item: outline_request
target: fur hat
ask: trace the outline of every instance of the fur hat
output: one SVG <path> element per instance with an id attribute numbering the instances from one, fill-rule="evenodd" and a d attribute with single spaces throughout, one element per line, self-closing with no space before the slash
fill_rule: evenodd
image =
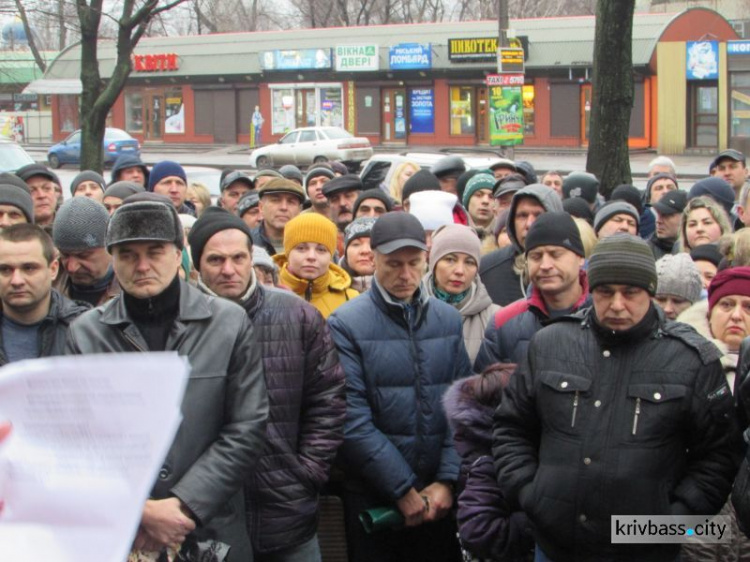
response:
<path id="1" fill-rule="evenodd" d="M 121 206 L 111 215 L 106 237 L 106 246 L 109 253 L 114 245 L 131 242 L 145 242 L 150 241 L 174 243 L 179 249 L 183 249 L 184 232 L 177 213 L 169 198 L 149 192 L 145 192 L 128 197 Z"/>

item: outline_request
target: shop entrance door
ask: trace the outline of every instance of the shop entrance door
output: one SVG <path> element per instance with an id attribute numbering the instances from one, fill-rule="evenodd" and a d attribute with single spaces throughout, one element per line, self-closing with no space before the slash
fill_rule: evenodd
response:
<path id="1" fill-rule="evenodd" d="M 406 131 L 406 93 L 404 89 L 389 89 L 382 90 L 382 142 L 396 144 L 405 144 L 407 136 Z"/>
<path id="2" fill-rule="evenodd" d="M 477 101 L 478 105 L 477 112 L 477 143 L 484 145 L 489 144 L 489 129 L 488 110 L 489 106 L 488 93 L 488 88 L 484 87 L 479 87 L 477 93 Z"/>
<path id="3" fill-rule="evenodd" d="M 715 148 L 718 144 L 718 83 L 714 81 L 703 81 L 699 82 L 689 82 L 689 130 L 689 147 L 706 147 Z"/>
<path id="4" fill-rule="evenodd" d="M 296 121 L 296 127 L 309 127 L 316 126 L 316 104 L 315 89 L 297 89 L 295 93 Z"/>
<path id="5" fill-rule="evenodd" d="M 586 146 L 589 144 L 590 122 L 592 94 L 592 84 L 584 84 L 581 86 L 580 103 L 581 127 L 581 137 L 582 145 Z"/>
<path id="6" fill-rule="evenodd" d="M 162 140 L 164 112 L 164 95 L 160 92 L 153 93 L 148 91 L 145 95 L 144 113 L 145 111 L 144 120 L 145 125 L 144 130 L 144 140 Z"/>

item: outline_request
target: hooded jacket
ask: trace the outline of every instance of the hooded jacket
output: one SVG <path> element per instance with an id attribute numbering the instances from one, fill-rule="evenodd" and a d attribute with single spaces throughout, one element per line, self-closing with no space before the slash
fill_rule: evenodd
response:
<path id="1" fill-rule="evenodd" d="M 39 326 L 39 357 L 47 357 L 64 355 L 66 339 L 71 323 L 79 316 L 91 308 L 88 304 L 66 298 L 53 288 L 51 294 L 50 307 L 48 313 Z M 2 333 L 0 329 L 0 367 L 9 363 L 5 350 Z M 2 310 L 0 310 L 0 318 L 2 318 Z"/>
<path id="2" fill-rule="evenodd" d="M 516 561 L 526 560 L 533 547 L 533 540 L 529 523 L 524 513 L 512 510 L 496 482 L 491 450 L 492 438 L 492 418 L 496 406 L 480 402 L 472 389 L 472 384 L 481 374 L 454 382 L 443 397 L 445 412 L 453 431 L 456 449 L 461 458 L 461 481 L 457 513 L 460 540 L 463 546 L 474 556 L 493 560 Z"/>
<path id="3" fill-rule="evenodd" d="M 676 558 L 679 544 L 611 544 L 611 516 L 615 514 L 686 515 L 713 515 L 724 505 L 737 469 L 736 426 L 731 415 L 732 398 L 719 361 L 720 351 L 686 324 L 668 321 L 659 307 L 654 307 L 642 324 L 619 337 L 596 325 L 593 308 L 565 317 L 538 332 L 531 341 L 526 358 L 511 379 L 494 417 L 493 447 L 498 483 L 511 505 L 522 507 L 535 526 L 535 537 L 545 554 L 555 562 L 616 560 L 662 561 Z"/>
<path id="4" fill-rule="evenodd" d="M 493 316 L 501 308 L 493 303 L 478 275 L 470 287 L 470 293 L 459 303 L 452 305 L 461 313 L 464 342 L 471 362 L 475 360 L 480 348 L 486 327 L 491 323 Z M 428 294 L 434 297 L 434 287 L 433 276 L 430 272 L 424 279 L 424 286 Z"/>
<path id="5" fill-rule="evenodd" d="M 481 373 L 486 368 L 494 363 L 509 363 L 520 364 L 526 355 L 529 343 L 533 336 L 549 322 L 550 318 L 548 309 L 540 290 L 536 286 L 532 286 L 531 294 L 527 298 L 519 300 L 499 310 L 494 316 L 491 322 L 487 325 L 479 352 L 474 363 L 474 372 Z M 587 277 L 585 271 L 580 271 L 579 280 L 583 292 L 573 307 L 571 314 L 591 304 Z"/>
<path id="6" fill-rule="evenodd" d="M 413 487 L 420 489 L 436 481 L 457 481 L 459 470 L 459 461 L 442 407 L 441 397 L 452 381 L 470 375 L 471 368 L 463 341 L 460 315 L 452 306 L 430 297 L 421 288 L 410 305 L 395 300 L 375 282 L 368 292 L 338 308 L 328 320 L 347 380 L 347 407 L 344 443 L 339 452 L 347 468 L 346 475 L 349 485 L 365 488 L 385 502 L 395 502 Z"/>
<path id="7" fill-rule="evenodd" d="M 149 185 L 148 184 L 150 172 L 148 168 L 139 157 L 134 154 L 122 153 L 116 160 L 113 166 L 111 174 L 111 184 L 120 180 L 120 172 L 125 169 L 133 167 L 140 167 L 144 173 L 145 179 L 145 186 Z"/>
<path id="8" fill-rule="evenodd" d="M 524 249 L 519 242 L 515 230 L 515 215 L 519 200 L 524 197 L 531 197 L 536 199 L 546 212 L 564 212 L 561 199 L 554 190 L 542 184 L 531 184 L 516 192 L 511 202 L 507 222 L 507 233 L 512 245 L 492 252 L 482 258 L 480 264 L 479 275 L 485 285 L 493 303 L 504 306 L 525 297 L 521 279 L 515 272 L 513 267 L 516 256 L 524 253 Z"/>
<path id="9" fill-rule="evenodd" d="M 279 282 L 312 304 L 326 319 L 340 306 L 360 294 L 351 287 L 351 279 L 344 269 L 337 265 L 331 263 L 327 272 L 321 276 L 311 281 L 299 278 L 289 271 L 287 257 L 283 254 L 277 254 L 272 257 L 280 269 Z"/>

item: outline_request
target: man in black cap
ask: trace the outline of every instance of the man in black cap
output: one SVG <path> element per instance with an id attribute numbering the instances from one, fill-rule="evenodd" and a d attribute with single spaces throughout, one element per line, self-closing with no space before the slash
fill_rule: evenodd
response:
<path id="1" fill-rule="evenodd" d="M 347 408 L 344 443 L 339 452 L 346 469 L 344 488 L 345 517 L 350 561 L 454 561 L 460 559 L 455 537 L 455 523 L 449 515 L 453 502 L 454 484 L 458 476 L 459 461 L 441 403 L 441 397 L 451 383 L 470 374 L 471 367 L 463 340 L 461 318 L 456 308 L 428 295 L 422 284 L 426 258 L 425 232 L 417 218 L 407 213 L 393 212 L 379 217 L 370 233 L 376 264 L 372 289 L 339 307 L 328 319 L 347 380 Z M 398 509 L 405 519 L 406 528 L 400 531 L 384 530 L 374 534 L 366 534 L 358 518 L 363 510 L 387 506 Z"/>
<path id="2" fill-rule="evenodd" d="M 463 160 L 458 156 L 453 155 L 444 157 L 433 164 L 430 170 L 439 180 L 441 190 L 451 193 L 458 196 L 457 183 L 458 179 L 467 169 Z"/>
<path id="3" fill-rule="evenodd" d="M 257 191 L 251 191 L 244 194 L 240 199 L 237 205 L 237 214 L 251 230 L 257 227 L 262 218 L 259 205 L 261 199 Z"/>
<path id="4" fill-rule="evenodd" d="M 505 209 L 509 208 L 514 194 L 521 189 L 528 185 L 522 175 L 515 173 L 510 173 L 497 180 L 494 185 L 493 190 L 493 196 L 495 200 L 495 206 L 496 214 Z"/>
<path id="5" fill-rule="evenodd" d="M 137 550 L 160 551 L 165 547 L 180 545 L 190 533 L 198 540 L 217 540 L 231 546 L 230 560 L 251 560 L 252 556 L 245 524 L 245 505 L 242 487 L 264 449 L 268 403 L 260 349 L 254 327 L 241 307 L 223 299 L 209 297 L 179 279 L 184 233 L 173 204 L 165 197 L 150 192 L 130 197 L 112 216 L 106 238 L 107 249 L 112 254 L 114 270 L 123 291 L 120 296 L 83 315 L 71 326 L 67 347 L 68 354 L 168 351 L 176 352 L 190 362 L 191 370 L 181 407 L 183 419 L 145 506 L 134 545 Z"/>
<path id="6" fill-rule="evenodd" d="M 22 179 L 28 186 L 34 205 L 34 223 L 40 226 L 44 226 L 51 227 L 53 222 L 58 205 L 58 192 L 61 188 L 61 184 L 57 175 L 41 164 L 30 164 L 17 170 L 16 175 Z"/>
<path id="7" fill-rule="evenodd" d="M 261 222 L 252 232 L 253 242 L 266 250 L 272 256 L 278 253 L 284 253 L 283 239 L 285 226 L 293 218 L 300 214 L 304 200 L 304 190 L 295 182 L 282 178 L 275 178 L 261 185 L 258 191 L 260 199 L 259 207 L 262 218 Z"/>
<path id="8" fill-rule="evenodd" d="M 489 168 L 492 172 L 496 180 L 499 180 L 513 173 L 517 173 L 517 169 L 515 163 L 511 160 L 503 158 L 497 160 L 490 165 Z"/>
<path id="9" fill-rule="evenodd" d="M 392 210 L 392 202 L 386 193 L 382 190 L 378 188 L 375 188 L 363 191 L 358 195 L 353 207 L 353 211 L 355 218 L 366 217 L 378 217 Z"/>
<path id="10" fill-rule="evenodd" d="M 719 350 L 685 324 L 668 321 L 660 308 L 651 302 L 657 288 L 657 273 L 652 252 L 644 240 L 628 234 L 616 234 L 600 241 L 589 258 L 588 274 L 593 306 L 571 316 L 566 316 L 536 333 L 518 370 L 512 376 L 494 417 L 492 450 L 498 472 L 496 481 L 511 508 L 524 510 L 533 525 L 537 544 L 536 560 L 679 560 L 680 544 L 616 544 L 617 515 L 630 524 L 634 515 L 664 516 L 697 515 L 710 519 L 725 504 L 737 471 L 737 437 L 732 395 L 721 365 Z"/>
<path id="11" fill-rule="evenodd" d="M 327 197 L 330 208 L 330 217 L 342 234 L 346 226 L 354 220 L 353 206 L 363 189 L 363 185 L 361 179 L 356 174 L 349 174 L 336 177 L 323 185 L 323 194 Z"/>
<path id="12" fill-rule="evenodd" d="M 111 256 L 105 247 L 105 240 L 109 219 L 109 214 L 103 205 L 91 199 L 78 197 L 68 200 L 58 211 L 53 228 L 53 240 L 60 253 L 61 272 L 55 287 L 65 296 L 71 299 L 85 302 L 93 306 L 100 306 L 120 293 L 120 287 L 114 274 Z"/>
<path id="13" fill-rule="evenodd" d="M 311 208 L 303 212 L 315 212 L 324 216 L 330 219 L 330 209 L 328 200 L 323 191 L 324 184 L 336 177 L 333 171 L 328 165 L 322 164 L 318 164 L 311 167 L 305 176 L 304 185 L 307 195 L 312 205 Z"/>
<path id="14" fill-rule="evenodd" d="M 102 202 L 110 215 L 123 204 L 124 200 L 128 197 L 145 191 L 144 187 L 134 182 L 126 181 L 119 181 L 109 185 L 105 191 Z"/>
<path id="15" fill-rule="evenodd" d="M 254 189 L 254 182 L 250 177 L 240 171 L 235 171 L 226 175 L 222 181 L 220 186 L 221 194 L 219 198 L 219 206 L 233 213 L 237 214 L 237 205 L 241 197 L 246 193 Z"/>
<path id="16" fill-rule="evenodd" d="M 710 174 L 723 179 L 732 187 L 735 193 L 735 200 L 739 201 L 740 197 L 740 193 L 748 177 L 748 171 L 746 165 L 746 160 L 744 154 L 734 149 L 728 149 L 721 152 L 715 157 L 710 166 Z"/>
<path id="17" fill-rule="evenodd" d="M 342 441 L 345 410 L 344 375 L 325 320 L 313 306 L 288 291 L 269 291 L 261 285 L 255 275 L 250 231 L 243 221 L 221 209 L 214 207 L 208 209 L 194 225 L 189 235 L 190 248 L 196 269 L 200 272 L 199 287 L 209 293 L 231 300 L 244 308 L 259 337 L 269 398 L 268 442 L 255 471 L 246 477 L 247 527 L 256 560 L 320 560 L 317 536 L 318 496 L 326 481 L 336 452 Z"/>
<path id="18" fill-rule="evenodd" d="M 16 224 L 34 222 L 34 210 L 33 201 L 24 182 L 21 188 L 15 183 L 10 183 L 0 177 L 0 229 Z"/>
<path id="19" fill-rule="evenodd" d="M 662 196 L 660 200 L 652 204 L 652 208 L 657 212 L 656 229 L 654 233 L 648 240 L 649 245 L 653 252 L 656 261 L 665 255 L 672 253 L 674 246 L 680 233 L 682 214 L 687 204 L 687 194 L 683 191 L 670 191 Z"/>

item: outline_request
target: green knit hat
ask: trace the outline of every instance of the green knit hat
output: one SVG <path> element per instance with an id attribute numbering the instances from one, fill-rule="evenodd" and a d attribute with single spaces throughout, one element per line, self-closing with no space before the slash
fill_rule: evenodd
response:
<path id="1" fill-rule="evenodd" d="M 635 286 L 646 290 L 651 296 L 655 296 L 657 285 L 657 275 L 654 256 L 648 244 L 639 237 L 624 233 L 618 233 L 598 241 L 590 257 L 587 271 L 590 289 L 594 290 L 597 286 L 606 284 Z"/>

